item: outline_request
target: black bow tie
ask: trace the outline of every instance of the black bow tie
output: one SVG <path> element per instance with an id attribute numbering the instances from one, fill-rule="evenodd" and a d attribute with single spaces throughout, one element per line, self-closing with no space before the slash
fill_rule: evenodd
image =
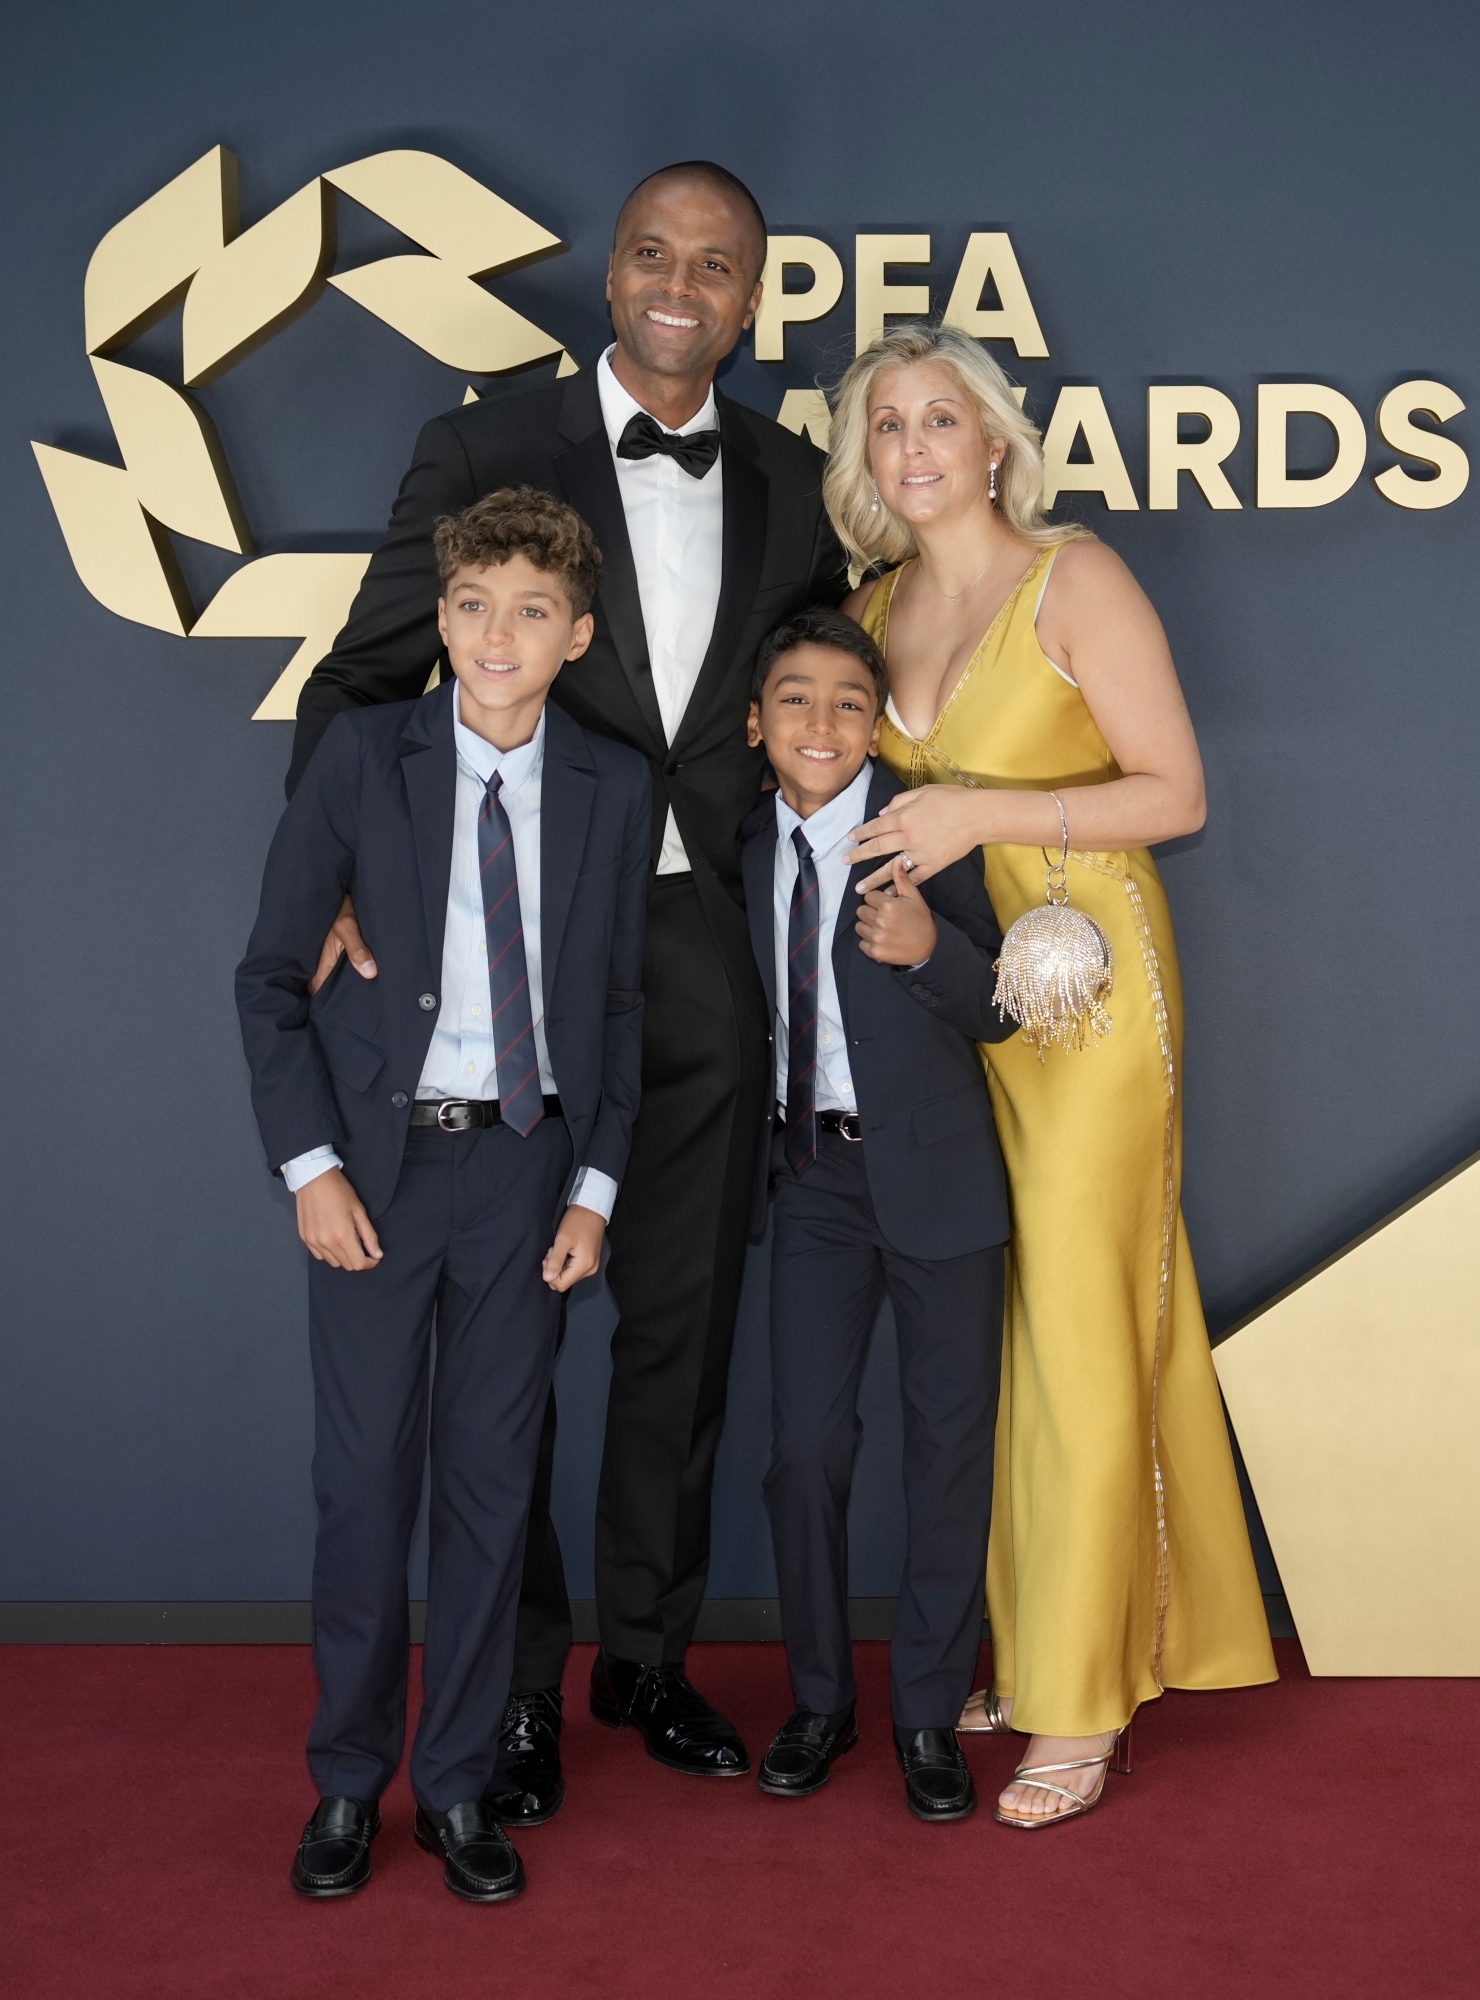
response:
<path id="1" fill-rule="evenodd" d="M 666 431 L 647 412 L 639 412 L 630 419 L 624 428 L 616 448 L 618 456 L 630 460 L 644 460 L 658 453 L 670 457 L 695 479 L 702 479 L 716 462 L 720 448 L 720 432 L 716 429 L 683 434 Z"/>

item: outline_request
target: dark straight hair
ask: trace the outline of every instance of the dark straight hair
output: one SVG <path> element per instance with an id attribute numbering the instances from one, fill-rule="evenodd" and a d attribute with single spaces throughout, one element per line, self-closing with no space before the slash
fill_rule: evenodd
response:
<path id="1" fill-rule="evenodd" d="M 889 693 L 887 667 L 878 645 L 856 622 L 835 609 L 811 606 L 776 627 L 760 645 L 750 690 L 753 701 L 760 703 L 766 683 L 780 658 L 804 645 L 815 645 L 848 654 L 868 669 L 876 694 L 876 712 L 883 712 Z"/>

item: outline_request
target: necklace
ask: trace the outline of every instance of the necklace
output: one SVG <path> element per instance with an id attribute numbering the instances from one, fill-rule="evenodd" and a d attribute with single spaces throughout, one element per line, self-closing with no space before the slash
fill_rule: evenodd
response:
<path id="1" fill-rule="evenodd" d="M 1000 543 L 986 564 L 969 583 L 954 595 L 944 592 L 921 566 L 921 571 L 932 589 L 946 601 L 953 604 L 957 602 L 981 581 L 992 567 L 1001 551 L 1002 544 Z"/>

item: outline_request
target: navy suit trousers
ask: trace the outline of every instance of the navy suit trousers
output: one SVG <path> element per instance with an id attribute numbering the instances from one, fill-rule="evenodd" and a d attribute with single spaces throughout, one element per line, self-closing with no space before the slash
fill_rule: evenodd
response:
<path id="1" fill-rule="evenodd" d="M 307 1745 L 310 1770 L 320 1794 L 377 1799 L 398 1767 L 403 1746 L 409 1657 L 408 1558 L 430 1442 L 430 1544 L 423 1704 L 410 1765 L 413 1788 L 420 1803 L 437 1812 L 480 1796 L 492 1775 L 512 1667 L 519 1582 L 546 1400 L 565 1307 L 540 1277 L 573 1147 L 564 1121 L 548 1117 L 524 1140 L 507 1127 L 454 1134 L 413 1127 L 394 1197 L 377 1224 L 384 1260 L 373 1270 L 351 1274 L 317 1262 L 310 1264 L 310 1337 L 315 1399 L 314 1488 L 319 1514 L 313 1580 L 314 1657 L 322 1693 Z"/>
<path id="2" fill-rule="evenodd" d="M 863 1143 L 823 1132 L 816 1159 L 799 1178 L 785 1166 L 779 1135 L 773 1152 L 774 1226 L 771 1273 L 773 1453 L 764 1489 L 773 1532 L 782 1619 L 795 1697 L 801 1708 L 835 1714 L 856 1699 L 848 1611 L 848 1507 L 861 1428 L 857 1397 L 872 1329 L 886 1290 L 895 1311 L 902 1397 L 907 1545 L 891 1651 L 891 1700 L 896 1725 L 909 1729 L 954 1727 L 972 1684 L 981 1634 L 1002 1339 L 1003 1251 L 1000 1245 L 950 1259 L 918 1260 L 891 1249 L 878 1228 L 868 1187 Z"/>

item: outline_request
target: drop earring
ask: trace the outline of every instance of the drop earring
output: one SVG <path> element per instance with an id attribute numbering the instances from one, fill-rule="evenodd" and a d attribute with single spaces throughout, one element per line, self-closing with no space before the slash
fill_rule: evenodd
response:
<path id="1" fill-rule="evenodd" d="M 878 513 L 880 505 L 876 481 L 871 482 L 873 489 L 873 499 L 870 510 L 871 513 Z"/>
<path id="2" fill-rule="evenodd" d="M 989 500 L 995 503 L 997 495 L 997 472 L 998 466 L 996 460 L 991 460 L 990 467 Z"/>

